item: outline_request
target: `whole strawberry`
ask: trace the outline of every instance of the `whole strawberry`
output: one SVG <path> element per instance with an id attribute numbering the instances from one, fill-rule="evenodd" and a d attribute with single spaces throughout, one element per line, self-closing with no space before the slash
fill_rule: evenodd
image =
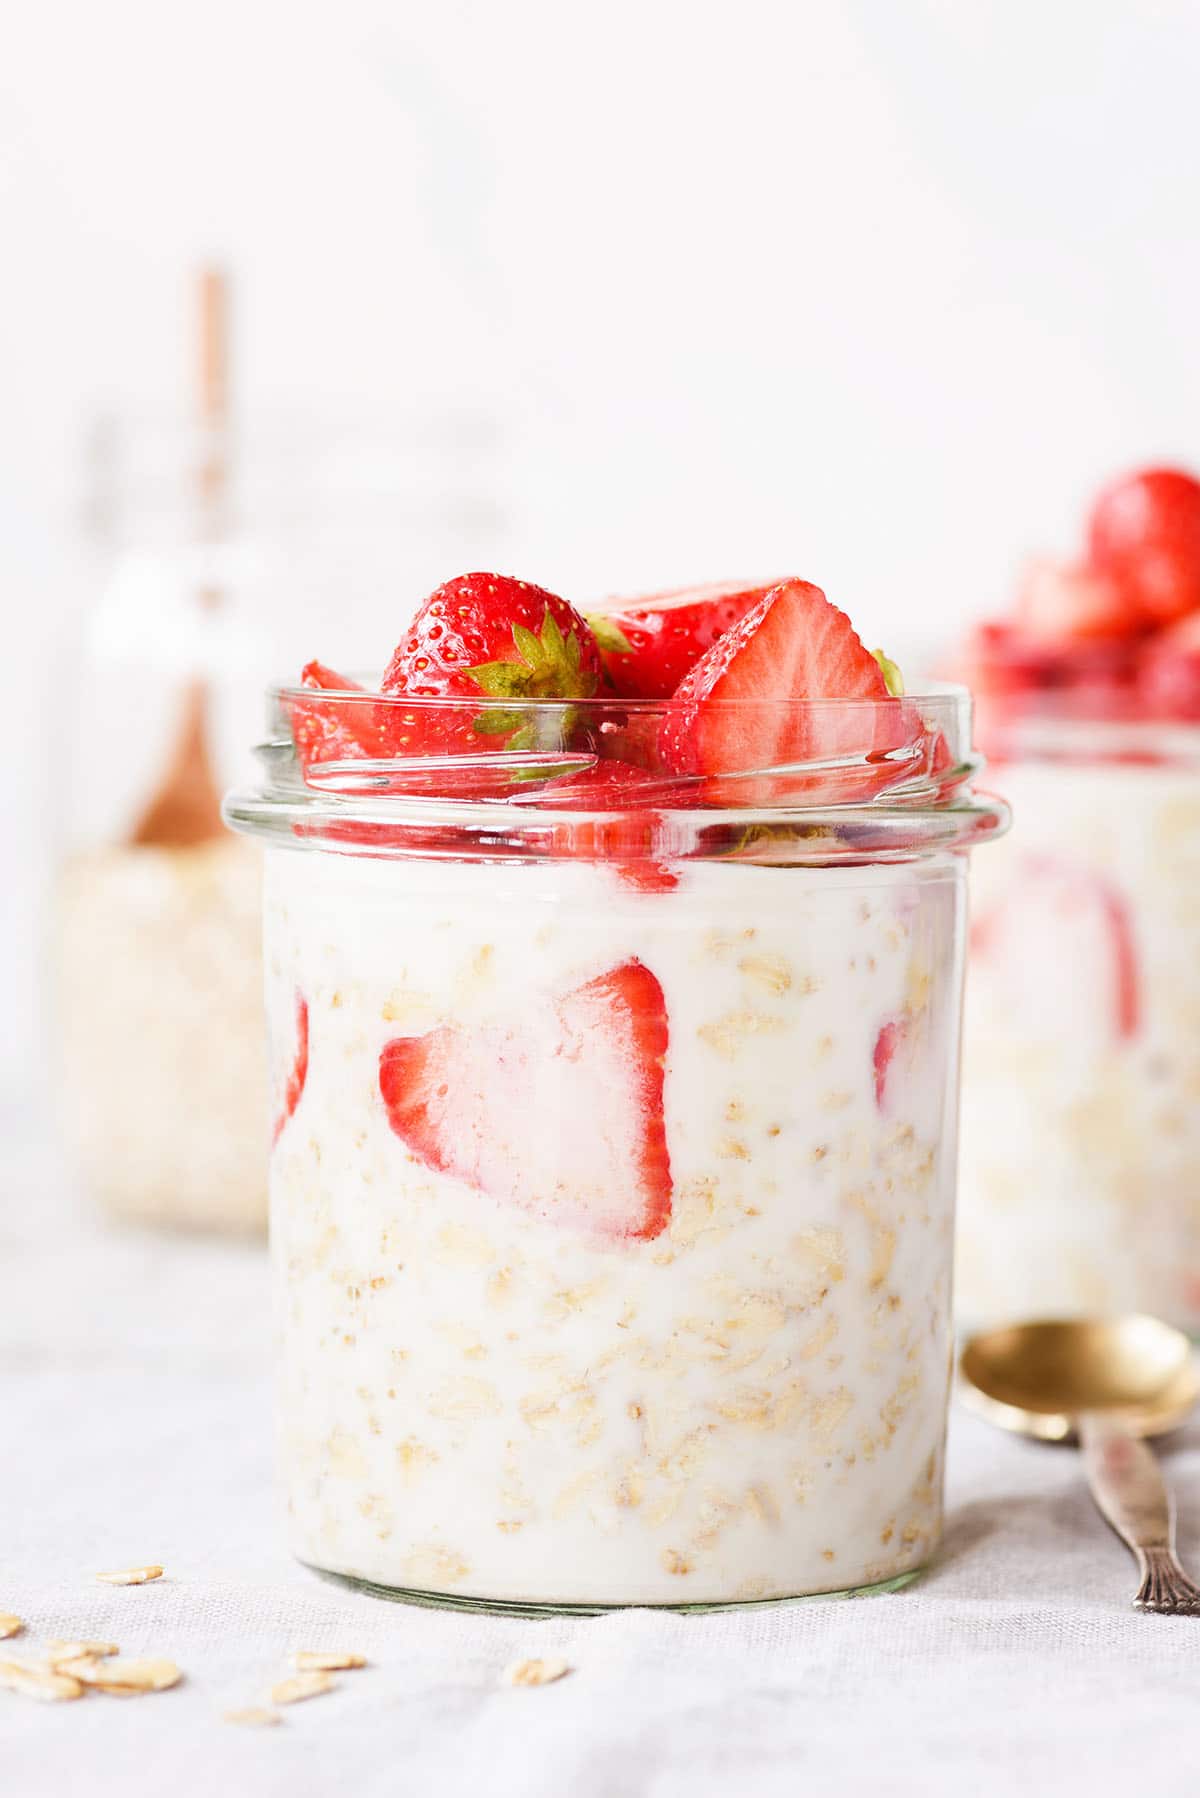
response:
<path id="1" fill-rule="evenodd" d="M 1200 480 L 1179 468 L 1149 468 L 1117 480 L 1102 492 L 1093 508 L 1089 529 L 1090 558 L 1102 569 L 1121 582 L 1147 625 L 1167 625 L 1200 608 Z"/>
<path id="2" fill-rule="evenodd" d="M 442 585 L 423 603 L 394 654 L 383 679 L 382 692 L 419 698 L 536 701 L 572 700 L 592 696 L 600 684 L 602 665 L 596 642 L 586 621 L 568 602 L 542 588 L 511 577 L 481 572 L 464 574 Z M 432 750 L 480 748 L 479 736 L 503 736 L 507 750 L 547 747 L 533 724 L 516 708 L 490 706 L 464 717 L 458 709 L 448 719 L 417 713 L 410 753 L 422 747 Z"/>

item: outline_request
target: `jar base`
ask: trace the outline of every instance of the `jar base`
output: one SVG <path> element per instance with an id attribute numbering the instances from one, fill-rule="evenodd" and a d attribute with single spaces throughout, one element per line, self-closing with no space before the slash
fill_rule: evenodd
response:
<path id="1" fill-rule="evenodd" d="M 321 1579 L 368 1596 L 423 1608 L 523 1618 L 545 1618 L 557 1616 L 598 1616 L 629 1609 L 649 1609 L 674 1614 L 700 1614 L 762 1610 L 805 1603 L 876 1596 L 897 1592 L 908 1586 L 925 1571 L 926 1563 L 876 1583 L 822 1592 L 750 1600 L 708 1601 L 672 1604 L 642 1603 L 535 1603 L 385 1586 L 358 1576 L 323 1569 L 305 1561 L 299 1563 Z"/>

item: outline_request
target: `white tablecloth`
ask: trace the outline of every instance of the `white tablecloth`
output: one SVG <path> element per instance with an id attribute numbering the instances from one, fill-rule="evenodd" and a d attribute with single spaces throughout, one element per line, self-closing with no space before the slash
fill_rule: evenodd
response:
<path id="1" fill-rule="evenodd" d="M 521 1621 L 411 1609 L 357 1596 L 294 1567 L 283 1550 L 271 1477 L 265 1256 L 255 1248 L 102 1229 L 38 1160 L 10 1153 L 0 1212 L 0 1421 L 0 1609 L 26 1618 L 28 1633 L 0 1650 L 31 1655 L 46 1636 L 114 1639 L 126 1653 L 169 1655 L 186 1670 L 186 1683 L 165 1695 L 42 1705 L 0 1690 L 0 1782 L 10 1798 L 150 1798 L 419 1794 L 423 1798 L 706 1798 L 706 1794 L 969 1794 L 1138 1792 L 1195 1796 L 1200 1783 L 1200 1620 L 1145 1618 L 1130 1611 L 1134 1565 L 1091 1508 L 1073 1454 L 1005 1439 L 957 1412 L 951 1429 L 949 1534 L 936 1568 L 901 1595 L 691 1618 L 635 1611 L 592 1620 Z M 258 1701 L 293 1649 L 330 1647 L 366 1653 L 370 1669 L 341 1676 L 337 1692 L 289 1709 L 276 1729 L 234 1728 L 222 1713 Z M 1200 1566 L 1200 1430 L 1169 1451 L 1185 1549 Z M 561 1655 L 573 1674 L 538 1691 L 505 1688 L 499 1674 L 517 1657 Z M 111 1589 L 95 1583 L 96 1570 L 161 1561 L 167 1577 L 151 1586 Z"/>

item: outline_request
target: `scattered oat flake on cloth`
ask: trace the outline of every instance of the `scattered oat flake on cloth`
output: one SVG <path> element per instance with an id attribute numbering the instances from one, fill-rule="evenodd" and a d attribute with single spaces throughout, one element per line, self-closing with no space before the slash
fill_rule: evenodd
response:
<path id="1" fill-rule="evenodd" d="M 279 1724 L 282 1720 L 278 1712 L 266 1707 L 247 1707 L 224 1712 L 224 1721 L 231 1724 L 248 1727 L 271 1727 Z"/>
<path id="2" fill-rule="evenodd" d="M 534 1687 L 553 1683 L 572 1671 L 565 1661 L 555 1658 L 534 1658 L 511 1664 L 503 1673 L 503 1680 L 507 1685 L 517 1687 Z"/>
<path id="3" fill-rule="evenodd" d="M 147 1583 L 163 1576 L 162 1566 L 152 1564 L 123 1570 L 97 1573 L 96 1579 L 104 1583 L 121 1586 Z"/>
<path id="4" fill-rule="evenodd" d="M 113 1656 L 119 1653 L 118 1644 L 96 1641 L 54 1639 L 48 1643 L 47 1659 L 53 1668 L 64 1662 Z"/>
<path id="5" fill-rule="evenodd" d="M 61 1701 L 79 1698 L 85 1689 L 78 1680 L 55 1669 L 21 1661 L 3 1660 L 0 1664 L 0 1687 L 42 1701 Z"/>
<path id="6" fill-rule="evenodd" d="M 183 1673 L 173 1661 L 155 1658 L 135 1659 L 107 1659 L 84 1655 L 77 1660 L 58 1662 L 57 1670 L 91 1688 L 118 1695 L 167 1690 L 180 1682 Z"/>
<path id="7" fill-rule="evenodd" d="M 24 1624 L 21 1618 L 13 1614 L 0 1613 L 0 1639 L 7 1639 L 17 1635 L 23 1630 Z"/>
<path id="8" fill-rule="evenodd" d="M 278 1683 L 271 1689 L 270 1696 L 273 1703 L 283 1705 L 301 1701 L 335 1689 L 337 1683 L 327 1671 L 314 1670 L 297 1674 Z"/>
<path id="9" fill-rule="evenodd" d="M 335 1671 L 361 1669 L 368 1664 L 364 1655 L 351 1652 L 323 1651 L 296 1651 L 291 1657 L 293 1665 L 300 1671 Z"/>

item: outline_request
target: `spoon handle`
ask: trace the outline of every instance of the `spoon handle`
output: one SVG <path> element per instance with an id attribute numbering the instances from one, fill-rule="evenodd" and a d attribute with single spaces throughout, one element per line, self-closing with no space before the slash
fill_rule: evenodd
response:
<path id="1" fill-rule="evenodd" d="M 1167 1614 L 1200 1613 L 1200 1590 L 1185 1574 L 1175 1554 L 1174 1504 L 1153 1451 L 1119 1423 L 1096 1413 L 1084 1413 L 1078 1420 L 1078 1431 L 1093 1498 L 1103 1516 L 1136 1556 L 1142 1577 L 1134 1608 Z"/>

